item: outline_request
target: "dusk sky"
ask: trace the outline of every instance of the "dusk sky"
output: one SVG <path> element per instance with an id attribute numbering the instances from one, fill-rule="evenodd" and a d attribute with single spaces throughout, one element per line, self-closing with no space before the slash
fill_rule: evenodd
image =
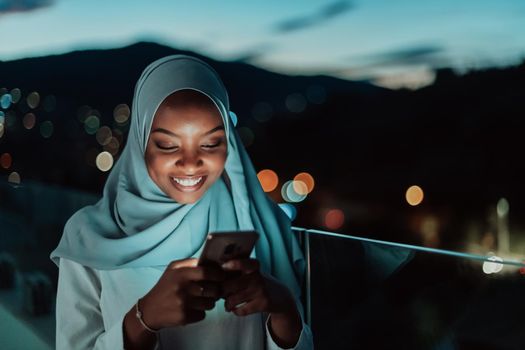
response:
<path id="1" fill-rule="evenodd" d="M 347 79 L 368 79 L 380 85 L 392 87 L 418 87 L 432 82 L 435 68 L 450 66 L 461 71 L 466 69 L 517 64 L 525 58 L 525 1 L 521 0 L 384 0 L 324 1 L 320 0 L 258 1 L 153 1 L 7 0 L 0 0 L 0 32 L 3 38 L 0 48 L 0 60 L 7 60 L 63 53 L 80 49 L 121 47 L 141 40 L 153 41 L 174 47 L 195 51 L 218 60 L 243 59 L 247 62 L 270 70 L 291 74 L 327 74 Z"/>

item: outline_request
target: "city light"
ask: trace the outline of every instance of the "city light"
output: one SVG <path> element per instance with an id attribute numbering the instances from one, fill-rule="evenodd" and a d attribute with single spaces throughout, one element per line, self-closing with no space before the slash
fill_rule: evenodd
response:
<path id="1" fill-rule="evenodd" d="M 91 135 L 92 135 L 96 133 L 100 126 L 100 120 L 98 116 L 94 115 L 90 115 L 85 119 L 84 124 L 84 128 L 86 132 L 87 133 Z"/>
<path id="2" fill-rule="evenodd" d="M 278 203 L 279 207 L 283 210 L 290 219 L 291 221 L 295 220 L 295 219 L 297 215 L 297 211 L 296 207 L 292 204 L 288 203 Z"/>
<path id="3" fill-rule="evenodd" d="M 281 194 L 284 200 L 288 202 L 299 202 L 303 201 L 306 197 L 306 194 L 302 194 L 298 193 L 295 191 L 295 187 L 297 187 L 304 186 L 302 192 L 306 192 L 306 186 L 303 182 L 299 183 L 299 182 L 295 183 L 296 181 L 291 180 L 286 182 L 285 182 L 281 189 Z"/>
<path id="4" fill-rule="evenodd" d="M 423 200 L 424 196 L 423 190 L 419 186 L 415 185 L 410 187 L 409 187 L 406 192 L 406 200 L 410 206 L 416 206 L 420 204 Z"/>
<path id="5" fill-rule="evenodd" d="M 114 108 L 113 115 L 115 121 L 119 124 L 125 124 L 128 120 L 130 116 L 130 109 L 128 105 L 126 104 L 119 104 Z"/>
<path id="6" fill-rule="evenodd" d="M 306 172 L 302 172 L 302 173 L 297 174 L 294 178 L 295 181 L 303 183 L 306 187 L 306 193 L 301 193 L 302 186 L 298 186 L 293 188 L 299 193 L 302 194 L 307 194 L 311 193 L 315 185 L 315 183 L 314 178 L 310 174 Z"/>
<path id="7" fill-rule="evenodd" d="M 12 172 L 8 177 L 8 181 L 9 183 L 17 185 L 21 183 L 21 179 L 19 173 L 15 172 Z"/>
<path id="8" fill-rule="evenodd" d="M 45 138 L 49 138 L 52 136 L 54 127 L 52 122 L 50 121 L 45 121 L 40 124 L 40 132 L 41 136 Z"/>
<path id="9" fill-rule="evenodd" d="M 509 212 L 510 207 L 509 203 L 506 198 L 502 198 L 498 201 L 497 206 L 497 213 L 498 217 L 502 218 L 506 216 Z"/>
<path id="10" fill-rule="evenodd" d="M 27 96 L 26 101 L 27 105 L 31 108 L 33 109 L 37 108 L 40 102 L 40 96 L 38 92 L 32 92 Z"/>
<path id="11" fill-rule="evenodd" d="M 103 146 L 109 144 L 113 135 L 111 129 L 107 126 L 102 126 L 101 128 L 97 130 L 96 134 L 96 138 L 98 143 Z"/>
<path id="12" fill-rule="evenodd" d="M 278 176 L 273 170 L 267 169 L 265 169 L 260 171 L 257 175 L 258 178 L 265 193 L 266 192 L 270 192 L 274 190 L 278 185 L 279 179 L 278 181 Z"/>
<path id="13" fill-rule="evenodd" d="M 12 98 L 11 94 L 7 93 L 5 94 L 3 94 L 0 98 L 0 107 L 4 109 L 8 109 L 10 106 L 12 102 Z"/>
<path id="14" fill-rule="evenodd" d="M 21 90 L 18 88 L 13 88 L 10 93 L 12 98 L 12 103 L 18 103 L 20 101 L 21 97 Z"/>
<path id="15" fill-rule="evenodd" d="M 35 114 L 31 113 L 28 113 L 24 116 L 23 121 L 24 128 L 25 128 L 28 130 L 32 129 L 35 125 L 36 121 L 36 117 Z"/>
<path id="16" fill-rule="evenodd" d="M 111 153 L 104 151 L 100 153 L 99 153 L 96 158 L 96 165 L 98 169 L 104 172 L 106 172 L 112 168 L 113 164 L 113 157 Z"/>
<path id="17" fill-rule="evenodd" d="M 8 153 L 3 153 L 0 157 L 0 163 L 1 167 L 5 169 L 9 169 L 11 167 L 12 163 L 12 156 Z"/>
<path id="18" fill-rule="evenodd" d="M 343 226 L 345 218 L 343 211 L 339 209 L 331 209 L 326 212 L 324 219 L 324 224 L 327 228 L 331 230 L 335 230 L 339 229 Z"/>
<path id="19" fill-rule="evenodd" d="M 483 264 L 482 268 L 484 273 L 487 274 L 499 273 L 503 268 L 503 264 L 499 263 L 504 261 L 503 260 L 503 259 L 497 256 L 494 255 L 487 258 L 491 261 L 485 261 Z"/>

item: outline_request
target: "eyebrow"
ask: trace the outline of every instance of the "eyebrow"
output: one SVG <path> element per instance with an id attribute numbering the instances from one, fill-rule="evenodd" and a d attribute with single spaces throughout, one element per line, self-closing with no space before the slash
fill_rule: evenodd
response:
<path id="1" fill-rule="evenodd" d="M 173 132 L 163 128 L 156 128 L 150 133 L 158 132 L 166 134 L 171 136 L 180 137 L 179 135 Z M 224 130 L 224 126 L 222 125 L 220 125 L 204 133 L 204 135 L 208 135 L 213 133 L 219 130 Z"/>

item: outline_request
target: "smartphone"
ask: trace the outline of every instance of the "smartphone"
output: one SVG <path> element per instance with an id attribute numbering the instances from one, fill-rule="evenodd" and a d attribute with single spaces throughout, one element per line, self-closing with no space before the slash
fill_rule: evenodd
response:
<path id="1" fill-rule="evenodd" d="M 220 265 L 229 260 L 236 259 L 249 258 L 252 251 L 260 235 L 255 231 L 235 231 L 233 232 L 219 232 L 209 233 L 206 240 L 205 245 L 199 259 L 198 264 L 200 266 L 212 264 L 216 264 Z"/>

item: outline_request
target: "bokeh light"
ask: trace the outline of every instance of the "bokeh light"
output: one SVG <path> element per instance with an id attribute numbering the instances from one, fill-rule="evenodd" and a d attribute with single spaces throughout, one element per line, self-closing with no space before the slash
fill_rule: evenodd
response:
<path id="1" fill-rule="evenodd" d="M 274 190 L 278 186 L 279 178 L 278 180 L 278 176 L 273 170 L 267 169 L 265 169 L 260 171 L 257 175 L 258 178 L 265 193 L 266 192 L 270 192 Z"/>
<path id="2" fill-rule="evenodd" d="M 20 184 L 21 182 L 21 178 L 18 172 L 12 172 L 8 177 L 8 182 L 12 184 Z"/>
<path id="3" fill-rule="evenodd" d="M 40 132 L 41 136 L 45 138 L 49 138 L 52 136 L 54 128 L 53 123 L 50 121 L 45 121 L 40 124 Z"/>
<path id="4" fill-rule="evenodd" d="M 119 124 L 125 124 L 128 120 L 130 116 L 130 109 L 128 105 L 126 104 L 120 104 L 115 107 L 113 112 L 114 120 Z"/>
<path id="5" fill-rule="evenodd" d="M 27 105 L 31 108 L 33 109 L 37 108 L 40 102 L 40 96 L 38 92 L 32 92 L 27 96 L 26 101 Z"/>
<path id="6" fill-rule="evenodd" d="M 407 189 L 405 197 L 408 204 L 412 206 L 416 206 L 420 204 L 423 201 L 424 195 L 422 188 L 416 185 L 413 185 Z"/>
<path id="7" fill-rule="evenodd" d="M 288 202 L 292 202 L 294 203 L 303 201 L 306 197 L 306 194 L 301 194 L 296 192 L 294 187 L 300 186 L 304 186 L 304 191 L 302 192 L 306 192 L 306 185 L 295 184 L 294 185 L 295 181 L 291 180 L 284 183 L 281 189 L 281 194 L 284 200 Z"/>
<path id="8" fill-rule="evenodd" d="M 305 196 L 305 198 L 308 193 L 308 188 L 306 184 L 302 181 L 298 180 L 293 180 L 292 183 L 293 188 L 294 192 L 298 194 L 298 195 Z"/>
<path id="9" fill-rule="evenodd" d="M 55 96 L 51 95 L 49 95 L 45 97 L 43 101 L 43 107 L 46 112 L 52 112 L 56 107 L 56 100 Z"/>
<path id="10" fill-rule="evenodd" d="M 494 255 L 487 258 L 491 261 L 485 261 L 483 264 L 482 268 L 484 273 L 487 274 L 499 273 L 503 268 L 503 264 L 500 263 L 503 262 L 503 259 L 497 256 Z"/>
<path id="11" fill-rule="evenodd" d="M 5 127 L 5 116 L 4 112 L 0 111 L 0 138 L 4 135 Z"/>
<path id="12" fill-rule="evenodd" d="M 112 132 L 110 128 L 106 126 L 104 126 L 97 130 L 96 134 L 96 138 L 98 143 L 103 146 L 108 144 L 111 140 L 112 136 Z"/>
<path id="13" fill-rule="evenodd" d="M 278 205 L 285 213 L 290 219 L 291 221 L 295 220 L 295 219 L 297 215 L 297 211 L 296 207 L 292 204 L 288 203 L 279 203 Z"/>
<path id="14" fill-rule="evenodd" d="M 248 147 L 253 144 L 255 137 L 254 133 L 253 132 L 250 128 L 246 127 L 241 127 L 237 129 L 240 137 L 245 147 Z"/>
<path id="15" fill-rule="evenodd" d="M 11 105 L 12 101 L 12 97 L 11 94 L 7 93 L 4 93 L 0 98 L 0 107 L 4 109 L 8 109 Z"/>
<path id="16" fill-rule="evenodd" d="M 91 107 L 87 105 L 82 105 L 84 106 L 79 107 L 77 111 L 77 120 L 82 123 L 84 123 L 88 116 L 89 117 L 92 113 L 92 109 Z"/>
<path id="17" fill-rule="evenodd" d="M 292 93 L 286 97 L 285 104 L 288 110 L 294 113 L 299 113 L 305 110 L 307 103 L 306 99 L 299 93 Z"/>
<path id="18" fill-rule="evenodd" d="M 342 210 L 338 209 L 331 209 L 326 212 L 326 213 L 324 217 L 324 226 L 331 230 L 335 230 L 340 229 L 343 225 L 345 220 L 345 216 Z"/>
<path id="19" fill-rule="evenodd" d="M 87 133 L 91 135 L 92 135 L 96 133 L 100 126 L 100 120 L 98 116 L 94 115 L 90 115 L 85 119 L 84 124 L 84 128 L 86 132 Z"/>
<path id="20" fill-rule="evenodd" d="M 108 152 L 114 156 L 119 152 L 120 143 L 119 142 L 115 137 L 111 137 L 108 143 L 107 144 L 103 146 L 104 150 Z"/>
<path id="21" fill-rule="evenodd" d="M 20 101 L 21 97 L 21 90 L 18 88 L 13 88 L 10 93 L 12 97 L 12 103 L 18 103 Z"/>
<path id="22" fill-rule="evenodd" d="M 33 128 L 35 126 L 36 120 L 36 116 L 32 113 L 28 113 L 24 116 L 23 121 L 24 128 L 25 128 L 29 130 Z"/>
<path id="23" fill-rule="evenodd" d="M 252 117 L 256 120 L 262 123 L 268 121 L 272 118 L 273 114 L 273 109 L 271 105 L 269 103 L 265 102 L 258 102 L 253 106 L 252 111 Z"/>
<path id="24" fill-rule="evenodd" d="M 497 211 L 498 217 L 502 218 L 508 215 L 510 207 L 509 203 L 506 198 L 502 198 L 498 201 L 497 206 Z"/>
<path id="25" fill-rule="evenodd" d="M 99 153 L 96 158 L 96 165 L 98 169 L 104 172 L 110 170 L 113 165 L 113 158 L 112 154 L 106 151 L 102 151 L 104 152 Z"/>
<path id="26" fill-rule="evenodd" d="M 120 129 L 114 128 L 112 130 L 112 136 L 116 138 L 119 143 L 119 144 L 123 144 L 124 138 L 123 132 Z"/>
<path id="27" fill-rule="evenodd" d="M 5 169 L 9 169 L 11 167 L 12 163 L 12 156 L 8 153 L 3 153 L 0 157 L 0 163 L 1 167 Z"/>
<path id="28" fill-rule="evenodd" d="M 306 172 L 302 172 L 298 174 L 294 177 L 295 182 L 296 181 L 301 182 L 306 186 L 306 193 L 300 193 L 302 186 L 298 186 L 294 188 L 298 193 L 303 194 L 308 194 L 312 192 L 315 185 L 315 182 L 313 176 Z"/>

